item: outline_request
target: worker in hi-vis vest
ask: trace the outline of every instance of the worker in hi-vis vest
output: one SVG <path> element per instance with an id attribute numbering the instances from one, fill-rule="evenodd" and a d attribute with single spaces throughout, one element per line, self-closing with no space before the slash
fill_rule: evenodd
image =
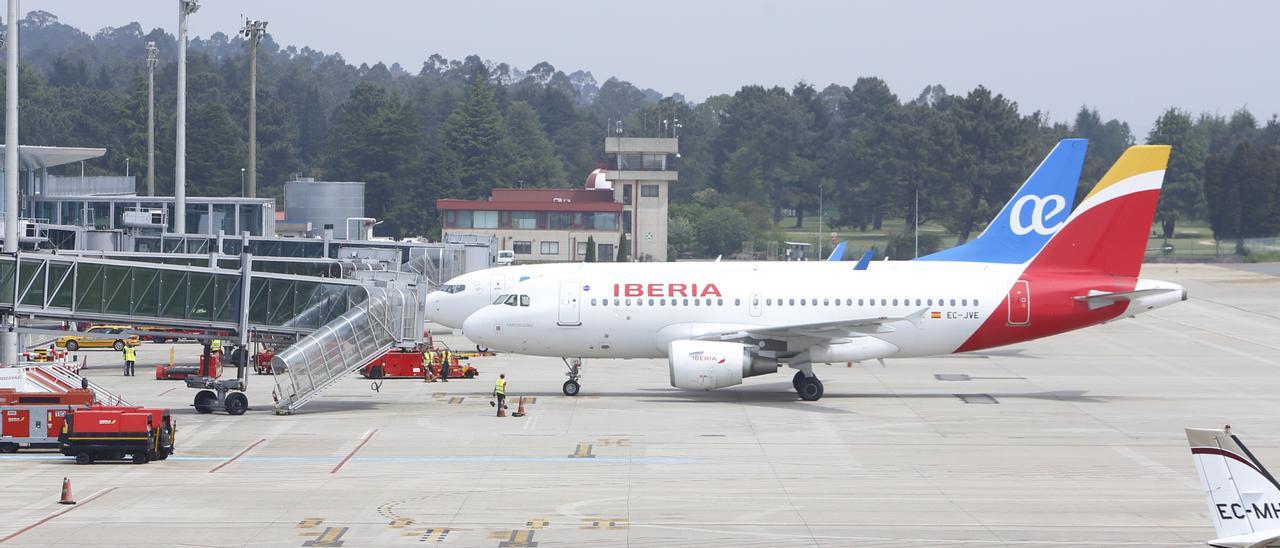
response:
<path id="1" fill-rule="evenodd" d="M 136 347 L 131 343 L 126 343 L 123 349 L 123 354 L 125 365 L 124 372 L 124 376 L 134 376 L 134 372 L 136 360 Z"/>
<path id="2" fill-rule="evenodd" d="M 439 372 L 440 381 L 447 382 L 451 365 L 452 353 L 447 349 L 442 352 L 441 357 L 442 355 Z"/>
<path id="3" fill-rule="evenodd" d="M 507 382 L 505 378 L 505 374 L 500 374 L 495 385 L 494 394 L 497 400 L 497 405 L 505 410 L 506 407 L 505 401 L 506 397 L 506 388 Z"/>
<path id="4" fill-rule="evenodd" d="M 424 382 L 430 382 L 431 378 L 431 371 L 430 367 L 432 350 L 428 349 L 422 352 L 422 363 Z"/>

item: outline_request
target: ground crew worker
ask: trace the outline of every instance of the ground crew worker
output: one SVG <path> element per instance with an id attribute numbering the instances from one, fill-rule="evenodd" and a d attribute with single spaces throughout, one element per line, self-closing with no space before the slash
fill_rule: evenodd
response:
<path id="1" fill-rule="evenodd" d="M 427 349 L 422 352 L 422 363 L 424 382 L 431 382 L 431 351 Z"/>
<path id="2" fill-rule="evenodd" d="M 506 407 L 505 401 L 506 395 L 506 386 L 507 382 L 505 378 L 505 374 L 500 374 L 496 382 L 494 392 L 497 402 L 498 407 L 505 409 Z"/>
<path id="3" fill-rule="evenodd" d="M 210 353 L 222 353 L 222 341 L 218 339 L 213 339 L 210 344 Z"/>
<path id="4" fill-rule="evenodd" d="M 439 374 L 441 382 L 447 382 L 451 365 L 452 353 L 447 349 L 442 352 L 442 356 Z"/>
<path id="5" fill-rule="evenodd" d="M 136 347 L 131 343 L 129 343 L 124 346 L 123 352 L 125 364 L 124 376 L 134 376 L 134 371 L 136 359 Z"/>

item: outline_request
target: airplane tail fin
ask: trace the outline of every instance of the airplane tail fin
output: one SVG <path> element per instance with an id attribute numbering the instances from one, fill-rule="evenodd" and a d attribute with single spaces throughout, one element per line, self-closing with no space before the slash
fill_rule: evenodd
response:
<path id="1" fill-rule="evenodd" d="M 1197 471 L 1206 489 L 1206 496 L 1217 535 L 1222 538 L 1208 542 L 1214 546 L 1252 546 L 1260 539 L 1273 538 L 1280 530 L 1280 484 L 1230 430 L 1229 426 L 1220 430 L 1185 429 Z M 1270 534 L 1257 534 L 1269 530 Z"/>
<path id="2" fill-rule="evenodd" d="M 1084 271 L 1122 277 L 1136 277 L 1139 273 L 1145 252 L 1171 148 L 1166 145 L 1139 145 L 1130 147 L 1116 162 L 1045 245 L 1032 263 L 1036 267 Z"/>
<path id="3" fill-rule="evenodd" d="M 1033 258 L 1046 244 L 1065 219 L 1070 215 L 1087 148 L 1087 139 L 1064 139 L 1057 144 L 982 233 L 973 240 L 959 246 L 922 257 L 916 260 L 983 262 L 1021 264 Z"/>

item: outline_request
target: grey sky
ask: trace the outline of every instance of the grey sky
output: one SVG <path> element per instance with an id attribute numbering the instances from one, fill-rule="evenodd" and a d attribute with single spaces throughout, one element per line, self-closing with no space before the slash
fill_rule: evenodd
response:
<path id="1" fill-rule="evenodd" d="M 1141 141 L 1158 113 L 1169 106 L 1227 114 L 1246 104 L 1261 121 L 1280 111 L 1280 50 L 1274 25 L 1280 20 L 1280 2 L 1100 1 L 883 2 L 707 0 L 652 0 L 632 3 L 580 0 L 549 2 L 338 0 L 205 0 L 190 24 L 195 36 L 237 30 L 241 14 L 270 22 L 269 30 L 278 43 L 339 52 L 350 62 L 398 62 L 414 73 L 432 52 L 456 59 L 471 54 L 525 68 L 545 59 L 563 71 L 590 70 L 601 83 L 611 75 L 666 93 L 679 92 L 696 101 L 752 83 L 790 86 L 803 79 L 820 88 L 832 82 L 848 85 L 863 75 L 883 77 L 901 98 L 913 98 L 925 85 L 939 83 L 955 94 L 983 84 L 1018 101 L 1022 111 L 1047 110 L 1054 120 L 1070 120 L 1082 103 L 1097 107 L 1105 118 L 1117 117 L 1130 123 Z M 27 0 L 22 12 L 43 9 L 88 32 L 137 20 L 146 28 L 176 29 L 176 0 Z"/>

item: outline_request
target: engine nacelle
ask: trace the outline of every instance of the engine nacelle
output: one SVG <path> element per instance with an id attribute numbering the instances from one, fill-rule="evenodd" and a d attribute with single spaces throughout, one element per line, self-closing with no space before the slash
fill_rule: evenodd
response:
<path id="1" fill-rule="evenodd" d="M 751 352 L 751 347 L 739 343 L 683 340 L 670 342 L 668 353 L 671 385 L 676 388 L 698 390 L 709 390 L 742 384 L 742 378 L 777 372 L 778 362 L 773 359 L 759 357 Z"/>

